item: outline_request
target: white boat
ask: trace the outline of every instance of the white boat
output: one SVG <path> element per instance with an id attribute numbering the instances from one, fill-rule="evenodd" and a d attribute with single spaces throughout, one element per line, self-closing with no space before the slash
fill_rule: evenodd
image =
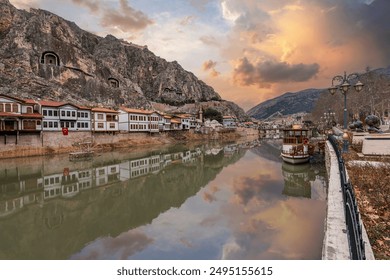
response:
<path id="1" fill-rule="evenodd" d="M 310 158 L 309 151 L 309 146 L 308 129 L 304 129 L 299 125 L 293 125 L 292 128 L 286 129 L 283 130 L 283 142 L 281 155 L 283 160 L 288 163 L 294 164 L 298 164 L 308 162 Z"/>

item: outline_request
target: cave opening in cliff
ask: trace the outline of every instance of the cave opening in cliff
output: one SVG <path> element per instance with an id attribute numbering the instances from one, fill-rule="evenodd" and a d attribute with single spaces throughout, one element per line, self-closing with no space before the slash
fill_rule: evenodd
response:
<path id="1" fill-rule="evenodd" d="M 60 61 L 59 57 L 56 53 L 49 51 L 45 51 L 47 52 L 42 53 L 41 59 L 41 63 L 44 64 L 54 65 L 58 66 L 60 65 Z"/>
<path id="2" fill-rule="evenodd" d="M 118 88 L 119 86 L 119 81 L 117 79 L 113 78 L 109 78 L 108 81 L 109 85 L 114 88 Z"/>

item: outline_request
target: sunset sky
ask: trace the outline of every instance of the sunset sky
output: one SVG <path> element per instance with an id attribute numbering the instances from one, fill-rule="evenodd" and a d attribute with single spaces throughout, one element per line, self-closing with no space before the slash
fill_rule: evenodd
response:
<path id="1" fill-rule="evenodd" d="M 289 91 L 297 91 L 308 88 L 324 88 L 330 86 L 332 77 L 347 72 L 364 72 L 368 66 L 372 69 L 390 66 L 390 0 L 384 0 L 135 0 L 10 0 L 16 7 L 27 9 L 31 7 L 45 9 L 77 24 L 82 28 L 101 36 L 110 34 L 134 43 L 147 46 L 153 53 L 169 61 L 176 60 L 186 69 L 211 86 L 225 99 L 235 102 L 246 110 L 261 102 Z"/>

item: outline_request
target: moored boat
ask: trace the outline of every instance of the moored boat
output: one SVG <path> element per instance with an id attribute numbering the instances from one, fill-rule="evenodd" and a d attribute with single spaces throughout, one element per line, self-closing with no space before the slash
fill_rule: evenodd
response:
<path id="1" fill-rule="evenodd" d="M 283 142 L 281 155 L 283 160 L 288 163 L 295 164 L 305 163 L 309 161 L 310 157 L 309 152 L 309 146 L 308 129 L 303 128 L 299 125 L 293 125 L 292 128 L 284 129 L 283 132 Z"/>

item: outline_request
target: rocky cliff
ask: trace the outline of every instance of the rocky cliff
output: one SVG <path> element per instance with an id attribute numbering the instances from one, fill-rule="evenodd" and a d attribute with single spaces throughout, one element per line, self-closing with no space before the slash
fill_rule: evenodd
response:
<path id="1" fill-rule="evenodd" d="M 47 11 L 34 9 L 29 12 L 17 9 L 6 0 L 0 0 L 0 93 L 22 97 L 62 100 L 84 105 L 92 105 L 117 106 L 123 104 L 130 107 L 151 107 L 151 101 L 178 106 L 214 100 L 221 100 L 220 96 L 212 88 L 201 81 L 193 74 L 185 70 L 176 62 L 169 62 L 155 55 L 145 46 L 139 46 L 116 38 L 110 35 L 103 38 L 82 30 L 75 24 Z M 239 107 L 236 113 L 245 114 Z"/>

